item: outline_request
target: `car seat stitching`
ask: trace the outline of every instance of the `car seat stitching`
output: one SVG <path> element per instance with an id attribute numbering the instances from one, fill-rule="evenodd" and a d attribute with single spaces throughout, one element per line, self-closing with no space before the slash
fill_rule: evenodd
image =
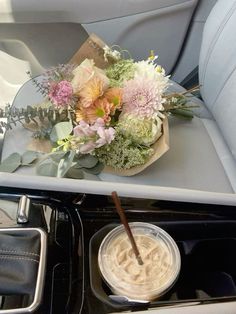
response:
<path id="1" fill-rule="evenodd" d="M 217 94 L 216 95 L 215 99 L 212 103 L 211 107 L 214 108 L 215 104 L 216 104 L 217 100 L 224 89 L 226 85 L 230 79 L 232 75 L 233 75 L 236 70 L 236 64 L 233 69 L 225 80 L 222 86 L 219 90 Z"/>
<path id="2" fill-rule="evenodd" d="M 39 263 L 39 261 L 31 258 L 23 257 L 10 256 L 6 255 L 0 255 L 0 259 L 8 259 L 23 260 L 30 261 L 34 262 Z"/>
<path id="3" fill-rule="evenodd" d="M 41 256 L 40 255 L 32 252 L 18 251 L 12 250 L 8 250 L 0 249 L 0 252 L 12 253 L 21 254 L 25 254 L 37 256 Z"/>

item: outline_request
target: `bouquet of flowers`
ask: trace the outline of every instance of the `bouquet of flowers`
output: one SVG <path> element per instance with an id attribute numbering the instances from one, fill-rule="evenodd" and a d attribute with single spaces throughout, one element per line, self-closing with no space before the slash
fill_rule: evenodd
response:
<path id="1" fill-rule="evenodd" d="M 72 63 L 62 64 L 48 70 L 43 73 L 41 80 L 33 79 L 40 92 L 45 96 L 45 100 L 42 104 L 19 109 L 8 106 L 2 116 L 8 117 L 8 122 L 1 126 L 11 128 L 11 124 L 21 123 L 33 132 L 33 137 L 44 144 L 44 155 L 37 164 L 37 170 L 38 174 L 77 178 L 81 178 L 84 170 L 97 175 L 105 166 L 105 170 L 122 175 L 132 175 L 141 171 L 156 160 L 168 150 L 168 131 L 167 114 L 181 114 L 192 117 L 185 94 L 168 94 L 169 77 L 165 75 L 165 71 L 157 62 L 157 58 L 152 50 L 148 59 L 136 62 L 126 52 L 104 45 L 102 49 L 105 68 L 98 67 L 93 58 L 86 58 L 79 64 Z M 29 158 L 33 162 L 40 156 L 27 152 L 36 158 Z"/>

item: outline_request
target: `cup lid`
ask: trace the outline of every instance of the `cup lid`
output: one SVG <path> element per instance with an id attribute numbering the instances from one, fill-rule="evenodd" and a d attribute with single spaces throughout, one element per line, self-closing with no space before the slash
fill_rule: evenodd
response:
<path id="1" fill-rule="evenodd" d="M 156 225 L 140 222 L 134 222 L 129 224 L 135 239 L 142 258 L 145 265 L 139 265 L 136 259 L 123 225 L 118 226 L 108 233 L 100 245 L 98 256 L 98 262 L 101 274 L 105 281 L 114 293 L 136 299 L 151 300 L 163 294 L 172 286 L 179 274 L 181 261 L 178 248 L 172 237 L 165 231 Z"/>

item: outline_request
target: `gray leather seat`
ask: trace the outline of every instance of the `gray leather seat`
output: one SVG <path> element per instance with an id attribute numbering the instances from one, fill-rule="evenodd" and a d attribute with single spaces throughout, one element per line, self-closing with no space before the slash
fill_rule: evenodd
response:
<path id="1" fill-rule="evenodd" d="M 200 89 L 203 101 L 194 99 L 200 106 L 196 111 L 197 116 L 191 121 L 184 121 L 170 118 L 170 150 L 153 165 L 140 174 L 134 177 L 116 177 L 112 175 L 100 174 L 101 180 L 156 185 L 219 192 L 236 193 L 236 70 L 236 43 L 235 39 L 236 19 L 236 0 L 218 0 L 207 20 L 204 30 L 199 63 L 199 71 Z M 181 91 L 182 87 L 173 82 L 171 90 Z"/>

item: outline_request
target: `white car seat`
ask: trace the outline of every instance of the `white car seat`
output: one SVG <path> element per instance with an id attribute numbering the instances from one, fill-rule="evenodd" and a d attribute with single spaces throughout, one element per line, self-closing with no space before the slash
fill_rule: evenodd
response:
<path id="1" fill-rule="evenodd" d="M 198 116 L 191 121 L 184 121 L 176 118 L 170 119 L 170 150 L 154 164 L 135 177 L 116 177 L 106 174 L 100 174 L 101 180 L 156 185 L 161 186 L 182 188 L 216 192 L 235 193 L 236 189 L 236 78 L 236 43 L 235 39 L 236 17 L 236 0 L 218 0 L 207 20 L 204 30 L 199 63 L 199 76 L 201 87 L 200 89 L 203 101 L 198 99 L 192 100 L 201 106 L 195 111 Z M 172 90 L 181 91 L 182 87 L 173 82 L 171 88 Z"/>

